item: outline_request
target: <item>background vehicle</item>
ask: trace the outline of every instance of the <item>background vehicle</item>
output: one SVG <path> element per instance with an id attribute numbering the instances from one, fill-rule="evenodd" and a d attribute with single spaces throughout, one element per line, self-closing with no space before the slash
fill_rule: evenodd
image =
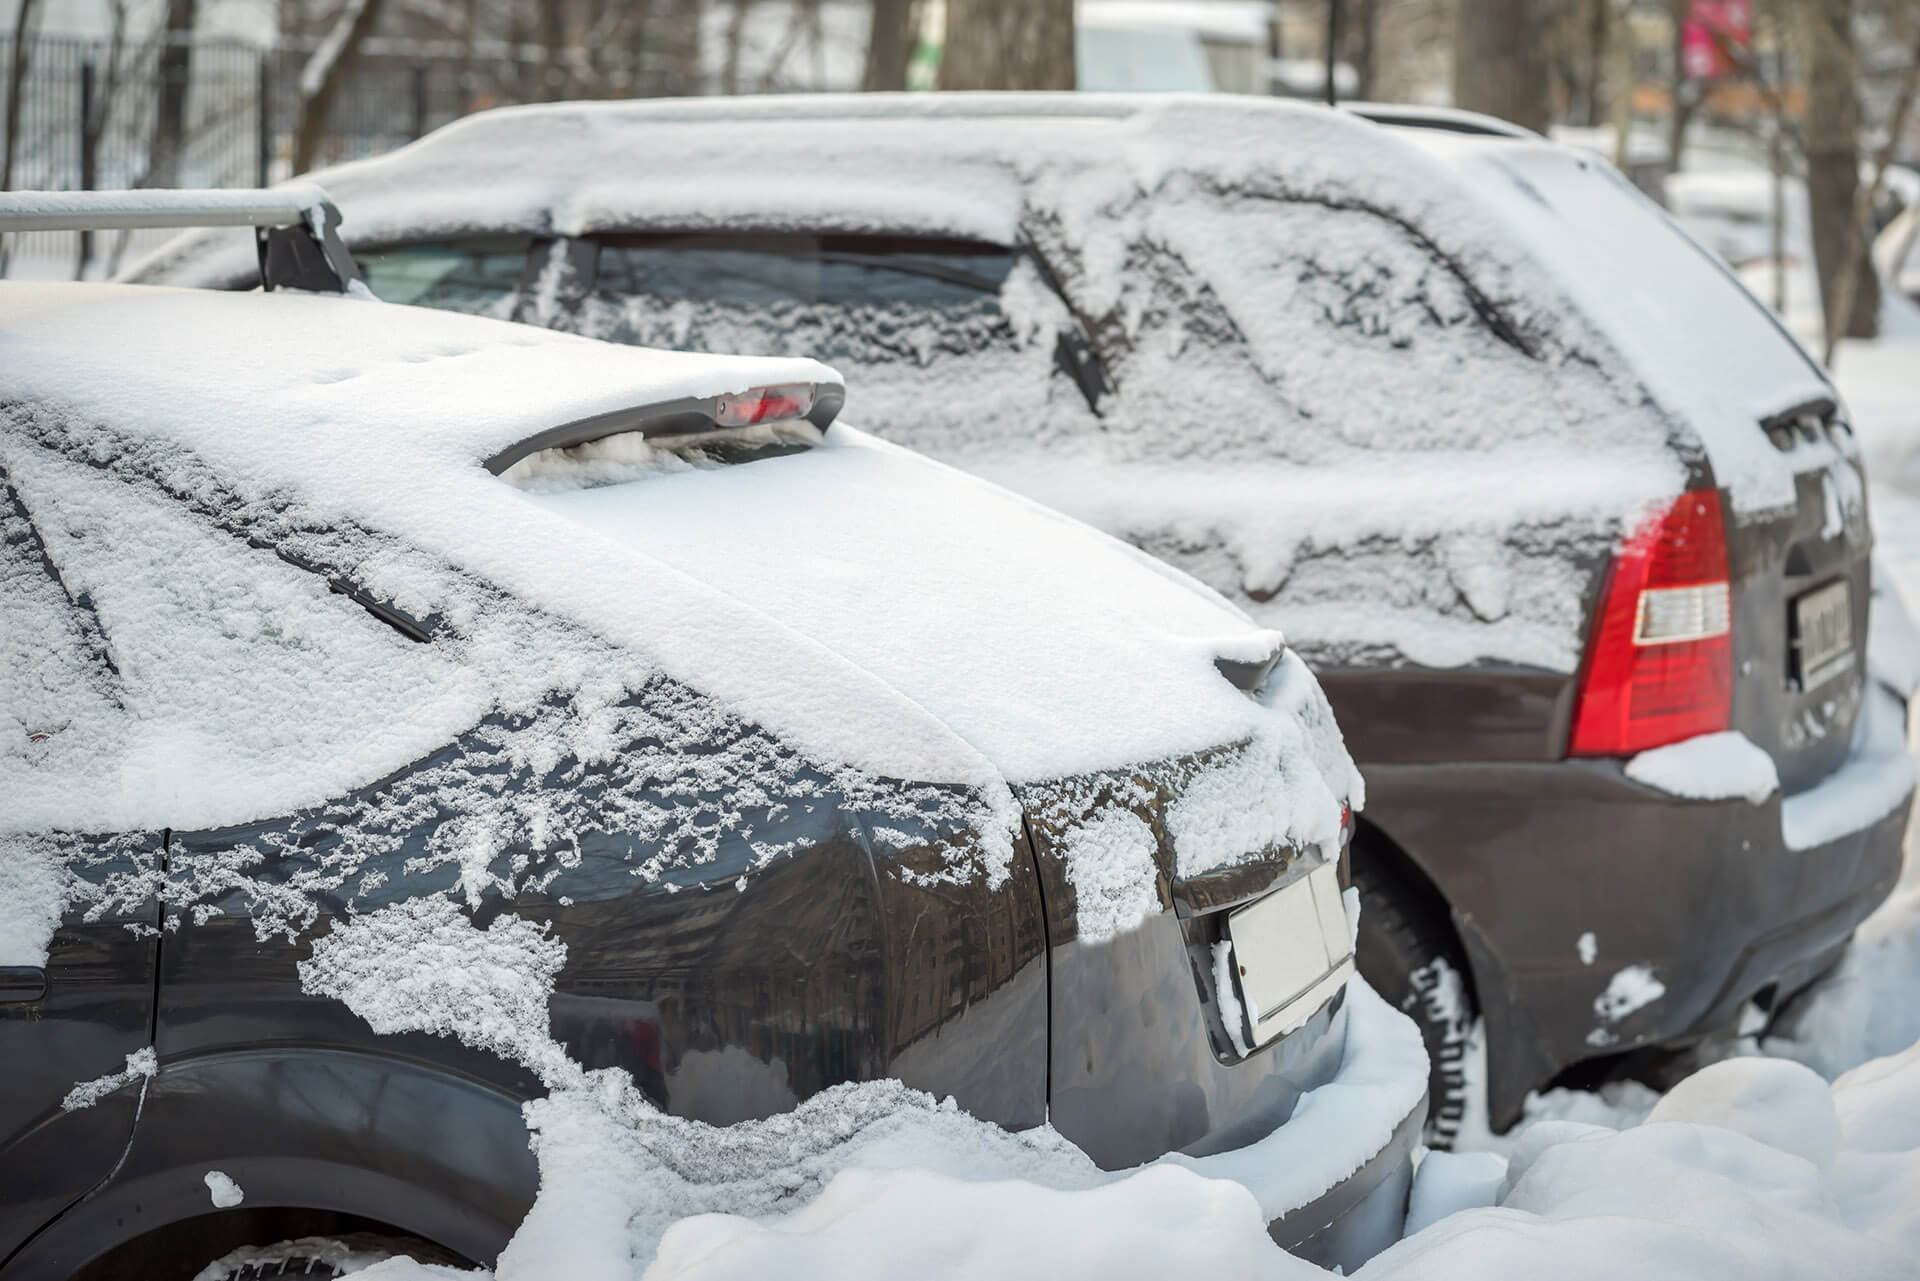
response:
<path id="1" fill-rule="evenodd" d="M 488 321 L 349 298 L 21 285 L 0 287 L 0 512 L 8 636 L 0 830 L 0 1058 L 15 1068 L 0 1103 L 0 1277 L 186 1276 L 235 1247 L 318 1233 L 416 1239 L 489 1261 L 525 1212 L 537 1179 L 519 1106 L 547 1080 L 528 1039 L 552 1035 L 582 1067 L 621 1066 L 662 1110 L 719 1124 L 771 1114 L 840 1081 L 896 1077 L 1014 1129 L 1049 1120 L 1106 1165 L 1243 1150 L 1281 1125 L 1305 1091 L 1339 1077 L 1349 1026 L 1386 1008 L 1343 997 L 1353 949 L 1339 895 L 1352 769 L 1317 685 L 1300 661 L 1206 590 L 1099 534 L 911 453 L 836 426 L 841 380 L 817 362 L 645 353 Z M 558 987 L 542 1025 L 386 1032 L 385 1015 L 340 994 L 360 963 L 543 970 Z M 1353 1152 L 1349 1176 L 1274 1233 L 1325 1257 L 1359 1259 L 1397 1231 L 1421 1114 L 1417 1071 L 1390 1141 Z M 366 999 L 410 1005 L 441 990 L 427 973 L 419 987 L 376 984 Z M 237 1209 L 209 1196 L 211 1170 L 245 1190 Z M 1275 937 L 1314 945 L 1293 960 L 1259 951 Z M 1360 1206 L 1368 1238 L 1340 1226 Z"/>
<path id="2" fill-rule="evenodd" d="M 1829 381 L 1728 273 L 1597 161 L 1498 126 L 1395 110 L 1396 128 L 1300 105 L 1241 99 L 945 94 L 940 97 L 557 105 L 477 115 L 384 158 L 331 171 L 375 292 L 629 341 L 759 351 L 805 348 L 858 373 L 849 416 L 1106 528 L 1201 578 L 1288 637 L 1317 668 L 1372 786 L 1355 844 L 1363 972 L 1423 1024 L 1433 1054 L 1436 1142 L 1461 1122 L 1468 1027 L 1484 1016 L 1492 1123 L 1511 1123 L 1529 1091 L 1584 1060 L 1685 1043 L 1776 1002 L 1824 966 L 1894 882 L 1913 777 L 1901 745 L 1906 691 L 1876 687 L 1867 662 L 1870 539 L 1857 449 Z M 242 261 L 206 236 L 162 252 L 138 276 L 226 285 Z"/>

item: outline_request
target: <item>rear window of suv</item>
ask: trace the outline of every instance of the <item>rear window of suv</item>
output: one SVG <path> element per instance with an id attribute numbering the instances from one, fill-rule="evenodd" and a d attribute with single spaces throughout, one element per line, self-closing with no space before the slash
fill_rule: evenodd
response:
<path id="1" fill-rule="evenodd" d="M 652 236 L 602 239 L 592 295 L 596 336 L 649 345 L 768 354 L 798 351 L 824 360 L 895 361 L 926 366 L 946 355 L 962 355 L 1014 341 L 997 299 L 1017 259 L 1010 248 L 959 242 L 796 236 L 761 237 Z"/>
<path id="2" fill-rule="evenodd" d="M 1031 254 L 1024 249 L 968 241 L 884 236 L 732 233 L 623 235 L 597 237 L 590 284 L 561 325 L 594 337 L 645 346 L 758 355 L 804 354 L 833 365 L 849 380 L 847 422 L 888 433 L 904 431 L 920 447 L 938 449 L 945 440 L 996 430 L 1027 439 L 1040 423 L 1089 424 L 1101 376 L 1076 323 Z"/>

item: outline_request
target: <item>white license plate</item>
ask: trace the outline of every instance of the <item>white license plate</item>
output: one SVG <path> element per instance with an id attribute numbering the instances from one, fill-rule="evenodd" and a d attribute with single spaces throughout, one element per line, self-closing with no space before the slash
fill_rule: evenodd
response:
<path id="1" fill-rule="evenodd" d="M 1227 922 L 1234 960 L 1256 1045 L 1300 1027 L 1341 989 L 1354 970 L 1352 938 L 1334 864 L 1328 863 L 1277 891 L 1230 914 Z"/>
<path id="2" fill-rule="evenodd" d="M 1849 583 L 1843 580 L 1801 595 L 1793 602 L 1797 666 L 1802 690 L 1809 690 L 1850 669 L 1854 662 Z"/>

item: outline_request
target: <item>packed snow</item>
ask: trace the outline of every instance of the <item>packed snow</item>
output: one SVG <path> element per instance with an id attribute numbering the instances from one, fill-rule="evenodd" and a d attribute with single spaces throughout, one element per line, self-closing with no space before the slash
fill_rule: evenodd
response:
<path id="1" fill-rule="evenodd" d="M 1722 731 L 1639 753 L 1625 767 L 1626 776 L 1637 782 L 1687 799 L 1708 800 L 1742 798 L 1758 806 L 1779 789 L 1777 770 L 1771 756 L 1738 731 Z M 1853 830 L 1861 821 L 1856 814 L 1846 830 Z"/>
<path id="2" fill-rule="evenodd" d="M 209 1170 L 203 1178 L 209 1190 L 211 1204 L 217 1209 L 230 1209 L 238 1206 L 244 1202 L 244 1191 L 232 1177 L 220 1170 Z"/>

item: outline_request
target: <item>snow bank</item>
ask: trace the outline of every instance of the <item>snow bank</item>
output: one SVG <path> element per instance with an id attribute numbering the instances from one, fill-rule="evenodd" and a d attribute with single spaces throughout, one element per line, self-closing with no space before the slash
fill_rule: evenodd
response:
<path id="1" fill-rule="evenodd" d="M 1919 1167 L 1920 1048 L 1827 1085 L 1811 1072 L 1778 1060 L 1734 1059 L 1705 1068 L 1675 1089 L 1642 1124 L 1620 1132 L 1570 1121 L 1536 1123 L 1514 1155 L 1498 1207 L 1458 1213 L 1389 1249 L 1357 1274 L 1372 1281 L 1403 1278 L 1640 1277 L 1691 1281 L 1708 1276 L 1763 1276 L 1783 1281 L 1911 1277 L 1920 1263 L 1910 1171 Z"/>
<path id="2" fill-rule="evenodd" d="M 1758 806 L 1780 788 L 1773 758 L 1738 731 L 1725 731 L 1696 737 L 1635 755 L 1624 767 L 1627 778 L 1686 799 L 1705 800 L 1744 799 Z"/>

